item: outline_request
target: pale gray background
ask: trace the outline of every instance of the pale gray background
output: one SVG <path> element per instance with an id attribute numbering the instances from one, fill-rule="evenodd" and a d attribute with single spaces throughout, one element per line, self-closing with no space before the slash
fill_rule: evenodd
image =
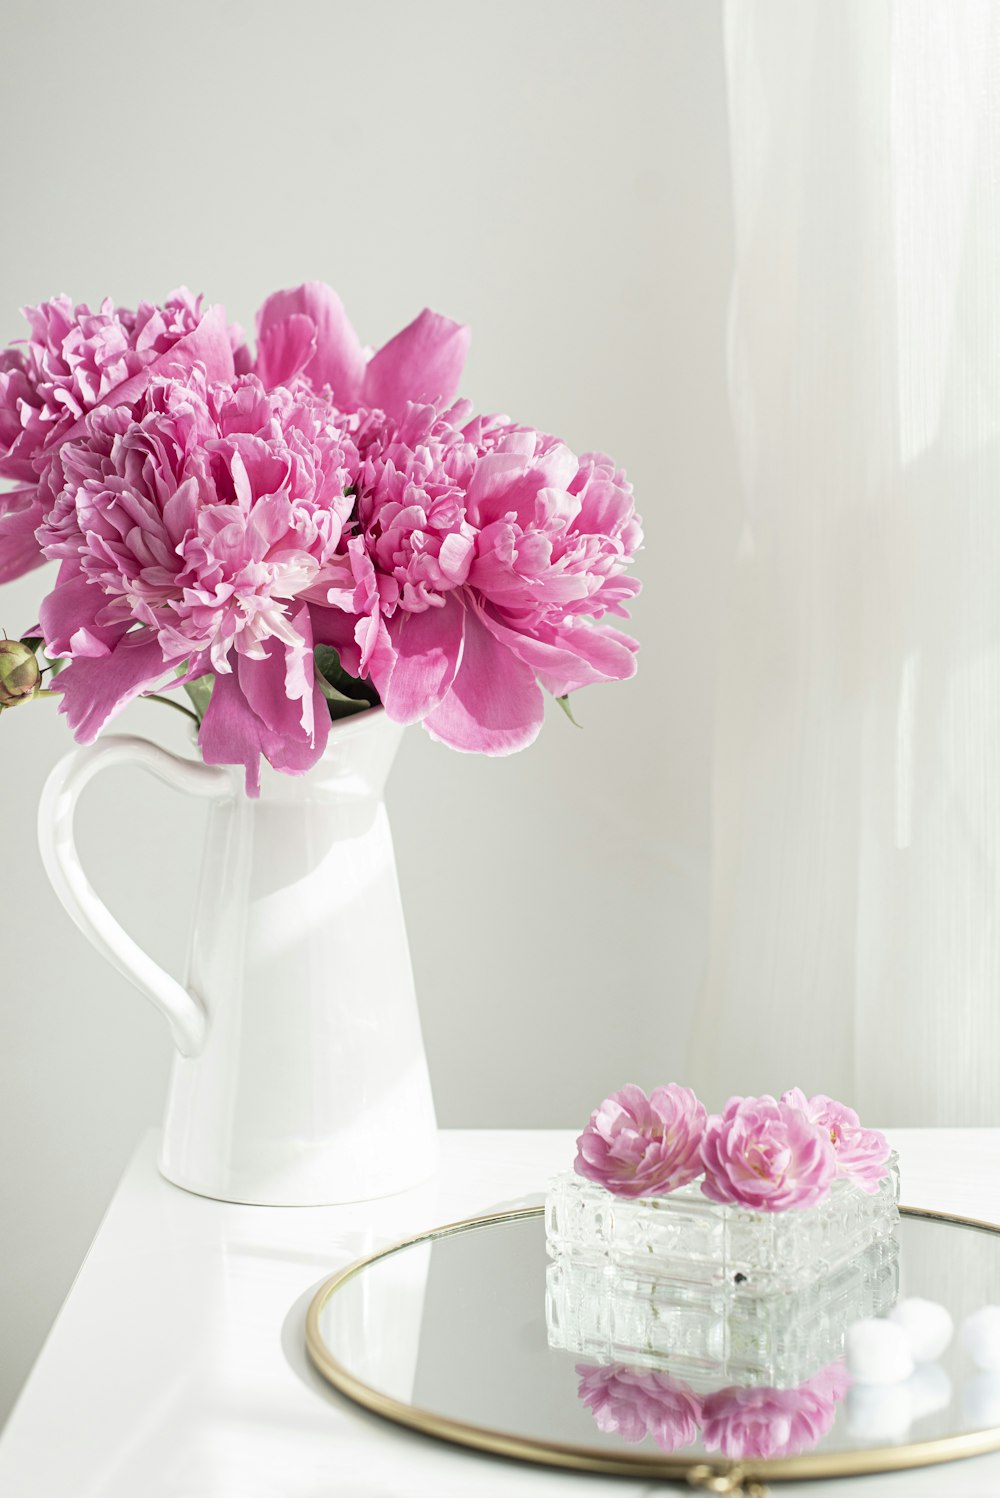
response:
<path id="1" fill-rule="evenodd" d="M 195 3 L 38 6 L 6 4 L 0 190 L 6 209 L 0 288 L 0 338 L 19 336 L 18 307 L 65 290 L 79 300 L 162 298 L 179 282 L 224 302 L 245 327 L 269 290 L 321 277 L 339 288 L 363 340 L 378 345 L 427 304 L 474 327 L 465 391 L 484 410 L 503 409 L 582 448 L 603 447 L 628 467 L 648 529 L 634 626 L 643 646 L 638 679 L 578 696 L 579 733 L 555 709 L 537 746 L 500 762 L 456 755 L 411 729 L 392 780 L 390 805 L 431 1067 L 442 1125 L 581 1125 L 594 1101 L 618 1084 L 683 1078 L 690 1025 L 705 969 L 709 838 L 708 801 L 718 594 L 738 521 L 723 361 L 731 228 L 721 24 L 716 6 L 657 0 L 508 0 L 503 3 Z M 38 703 L 0 720 L 2 878 L 0 1416 L 19 1389 L 139 1133 L 160 1116 L 171 1048 L 163 1021 L 86 945 L 48 892 L 34 842 L 34 815 L 43 778 L 71 741 L 52 703 Z M 88 791 L 80 816 L 82 847 L 96 885 L 140 942 L 174 971 L 182 969 L 204 809 L 125 771 Z M 35 622 L 42 574 L 0 590 L 0 625 L 12 636 Z M 135 704 L 119 724 L 184 752 L 183 722 L 155 704 Z"/>

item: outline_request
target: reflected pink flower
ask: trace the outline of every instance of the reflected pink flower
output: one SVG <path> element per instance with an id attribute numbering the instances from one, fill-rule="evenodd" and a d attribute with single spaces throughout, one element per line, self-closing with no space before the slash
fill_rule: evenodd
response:
<path id="1" fill-rule="evenodd" d="M 764 1459 L 793 1455 L 812 1449 L 828 1434 L 835 1421 L 837 1407 L 850 1382 L 843 1363 L 835 1363 L 822 1370 L 799 1387 L 791 1389 L 733 1387 L 714 1392 L 704 1399 L 702 1413 L 702 1441 L 708 1451 L 718 1451 L 731 1460 Z"/>
<path id="2" fill-rule="evenodd" d="M 638 1444 L 649 1434 L 664 1453 L 671 1453 L 695 1442 L 701 1417 L 701 1401 L 691 1388 L 666 1373 L 636 1370 L 619 1363 L 601 1367 L 578 1363 L 575 1370 L 580 1377 L 578 1396 L 591 1411 L 598 1427 L 603 1433 L 619 1435 L 628 1444 Z"/>
<path id="3" fill-rule="evenodd" d="M 769 1212 L 810 1207 L 825 1199 L 836 1172 L 836 1159 L 828 1133 L 795 1106 L 767 1095 L 756 1098 L 731 1098 L 722 1114 L 708 1118 L 701 1151 L 705 1172 L 702 1190 L 711 1200 Z"/>
<path id="4" fill-rule="evenodd" d="M 230 379 L 234 372 L 234 341 L 239 342 L 238 329 L 227 330 L 222 307 L 203 310 L 202 301 L 181 288 L 160 307 L 143 301 L 135 311 L 104 301 L 96 312 L 63 296 L 23 310 L 31 331 L 23 346 L 0 352 L 0 477 L 14 480 L 19 488 L 0 497 L 0 582 L 20 575 L 44 560 L 33 534 L 49 513 L 62 479 L 51 470 L 60 444 L 81 433 L 87 413 L 107 403 L 124 404 L 138 398 L 153 373 L 184 372 L 200 362 L 212 379 Z"/>
<path id="5" fill-rule="evenodd" d="M 174 677 L 181 662 L 189 676 L 215 673 L 214 687 L 198 740 L 207 763 L 244 763 L 251 794 L 258 788 L 262 753 L 277 769 L 302 772 L 320 757 L 330 721 L 313 669 L 313 618 L 337 570 L 335 561 L 354 499 L 346 493 L 357 475 L 357 452 L 331 407 L 306 388 L 266 391 L 254 376 L 210 386 L 197 371 L 186 380 L 154 379 L 134 406 L 106 406 L 87 417 L 85 437 L 64 444 L 57 455 L 64 481 L 60 497 L 38 535 L 47 557 L 62 561 L 55 588 L 42 604 L 41 621 L 48 650 L 70 662 L 57 679 L 64 710 L 79 742 L 87 742 L 134 696 Z"/>
<path id="6" fill-rule="evenodd" d="M 818 1094 L 807 1100 L 801 1089 L 793 1088 L 782 1095 L 782 1101 L 799 1108 L 813 1121 L 828 1131 L 836 1156 L 837 1174 L 854 1181 L 869 1194 L 874 1194 L 887 1172 L 890 1149 L 886 1136 L 879 1131 L 862 1127 L 856 1111 L 824 1094 Z"/>
<path id="7" fill-rule="evenodd" d="M 645 1197 L 665 1194 L 694 1180 L 701 1172 L 700 1146 L 706 1119 L 706 1110 L 691 1090 L 674 1084 L 654 1089 L 648 1098 L 641 1088 L 631 1083 L 605 1100 L 592 1114 L 589 1123 L 577 1141 L 576 1173 L 601 1185 L 618 1196 Z"/>

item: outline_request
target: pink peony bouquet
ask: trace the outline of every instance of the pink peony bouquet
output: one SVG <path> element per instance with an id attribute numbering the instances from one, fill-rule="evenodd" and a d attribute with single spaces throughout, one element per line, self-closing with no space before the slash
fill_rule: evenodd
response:
<path id="1" fill-rule="evenodd" d="M 504 755 L 528 746 L 541 728 L 545 690 L 562 703 L 581 686 L 633 676 L 637 643 L 614 625 L 640 587 L 628 570 L 643 537 L 626 475 L 601 453 L 575 454 L 560 440 L 500 416 L 480 416 L 457 395 L 469 339 L 468 329 L 427 310 L 373 354 L 363 349 L 333 289 L 312 283 L 268 297 L 258 314 L 255 358 L 220 306 L 207 308 L 185 291 L 132 311 L 104 302 L 96 313 L 63 297 L 26 311 L 29 337 L 0 354 L 0 475 L 13 485 L 0 496 L 0 582 L 49 561 L 59 567 L 23 651 L 40 652 L 54 673 L 44 688 L 22 655 L 0 660 L 0 710 L 45 691 L 56 693 L 77 740 L 88 744 L 134 697 L 186 692 L 206 762 L 245 766 L 247 790 L 258 793 L 262 757 L 281 772 L 303 773 L 323 754 L 331 720 L 378 705 L 398 723 L 421 723 L 433 737 L 456 749 Z"/>
<path id="2" fill-rule="evenodd" d="M 603 1101 L 577 1140 L 576 1173 L 623 1197 L 662 1196 L 701 1177 L 701 1193 L 716 1202 L 767 1212 L 813 1207 L 828 1198 L 834 1180 L 843 1177 L 872 1195 L 888 1171 L 889 1146 L 882 1132 L 863 1128 L 855 1111 L 821 1093 L 808 1100 L 798 1088 L 785 1092 L 780 1101 L 768 1096 L 730 1099 L 722 1114 L 710 1116 L 692 1091 L 674 1084 L 654 1089 L 649 1096 L 632 1083 Z"/>

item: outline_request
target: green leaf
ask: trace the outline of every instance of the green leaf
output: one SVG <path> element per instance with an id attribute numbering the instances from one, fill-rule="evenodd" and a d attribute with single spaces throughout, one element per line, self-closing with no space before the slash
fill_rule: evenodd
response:
<path id="1" fill-rule="evenodd" d="M 314 649 L 314 660 L 317 680 L 324 695 L 330 703 L 343 702 L 360 704 L 360 709 L 378 705 L 380 701 L 378 694 L 371 682 L 353 677 L 343 668 L 337 650 L 327 645 L 317 645 Z"/>
<path id="2" fill-rule="evenodd" d="M 559 706 L 573 725 L 578 728 L 582 728 L 575 718 L 570 705 L 568 694 L 555 697 L 555 700 Z"/>
<path id="3" fill-rule="evenodd" d="M 210 700 L 214 679 L 213 674 L 207 674 L 193 680 L 184 683 L 184 688 L 194 708 L 199 724 L 204 718 Z"/>
<path id="4" fill-rule="evenodd" d="M 19 642 L 36 654 L 39 648 L 44 642 L 42 636 L 28 636 L 23 638 Z"/>
<path id="5" fill-rule="evenodd" d="M 355 701 L 338 690 L 323 675 L 317 667 L 315 674 L 315 679 L 322 693 L 328 702 L 347 703 Z"/>

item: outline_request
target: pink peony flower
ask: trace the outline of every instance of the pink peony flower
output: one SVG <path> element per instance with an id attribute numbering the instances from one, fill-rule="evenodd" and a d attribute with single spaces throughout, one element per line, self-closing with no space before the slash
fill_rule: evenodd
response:
<path id="1" fill-rule="evenodd" d="M 887 1139 L 880 1131 L 863 1128 L 854 1110 L 822 1093 L 807 1100 L 800 1089 L 795 1088 L 783 1093 L 781 1101 L 801 1109 L 812 1121 L 828 1131 L 836 1155 L 837 1175 L 853 1180 L 869 1194 L 874 1194 L 886 1173 L 890 1150 Z"/>
<path id="2" fill-rule="evenodd" d="M 797 1388 L 787 1390 L 758 1387 L 733 1387 L 711 1393 L 704 1399 L 702 1441 L 708 1451 L 718 1451 L 731 1460 L 766 1459 L 793 1455 L 812 1449 L 826 1436 L 834 1424 L 837 1406 L 845 1393 L 849 1380 L 842 1363 L 831 1365 Z"/>
<path id="3" fill-rule="evenodd" d="M 699 1150 L 706 1120 L 705 1109 L 691 1090 L 674 1084 L 654 1089 L 649 1098 L 640 1087 L 630 1084 L 604 1101 L 592 1114 L 587 1127 L 577 1141 L 576 1173 L 599 1184 L 615 1194 L 630 1197 L 645 1197 L 666 1194 L 696 1179 L 702 1168 Z"/>
<path id="4" fill-rule="evenodd" d="M 63 443 L 58 458 L 64 486 L 38 536 L 46 557 L 62 561 L 55 588 L 42 604 L 41 621 L 49 652 L 71 661 L 57 679 L 64 711 L 79 741 L 88 742 L 134 695 L 176 678 L 180 666 L 190 678 L 212 672 L 216 680 L 198 740 L 207 763 L 244 763 L 250 792 L 257 791 L 262 753 L 279 770 L 302 771 L 319 759 L 330 719 L 314 675 L 312 618 L 337 571 L 335 559 L 354 499 L 346 493 L 357 475 L 358 453 L 330 407 L 305 388 L 266 390 L 255 376 L 212 386 L 197 371 L 186 380 L 154 378 L 133 406 L 105 406 L 88 416 L 82 438 Z"/>
<path id="5" fill-rule="evenodd" d="M 578 1396 L 592 1413 L 599 1429 L 605 1433 L 618 1435 L 629 1444 L 641 1442 L 648 1433 L 662 1451 L 668 1454 L 695 1442 L 701 1417 L 701 1400 L 687 1385 L 665 1373 L 635 1370 L 623 1365 L 595 1366 L 578 1363 L 575 1370 L 580 1377 Z"/>
<path id="6" fill-rule="evenodd" d="M 257 314 L 258 346 L 256 372 L 267 387 L 290 384 L 300 374 L 317 390 L 329 389 L 332 399 L 341 410 L 355 411 L 362 406 L 401 416 L 408 402 L 449 401 L 457 390 L 469 345 L 469 329 L 427 309 L 368 360 L 337 294 L 325 283 L 314 282 L 270 295 Z"/>
<path id="7" fill-rule="evenodd" d="M 627 617 L 625 605 L 640 585 L 624 575 L 642 538 L 630 485 L 609 459 L 594 454 L 579 458 L 555 438 L 496 419 L 471 418 L 467 403 L 449 409 L 411 405 L 399 422 L 371 412 L 357 413 L 352 427 L 361 453 L 355 535 L 348 547 L 341 586 L 328 597 L 348 614 L 332 639 L 351 673 L 371 676 L 390 717 L 402 723 L 422 721 L 432 736 L 457 749 L 503 755 L 527 746 L 539 732 L 543 711 L 542 687 L 558 697 L 590 682 L 624 679 L 634 674 L 636 642 L 600 619 L 609 614 Z"/>
<path id="8" fill-rule="evenodd" d="M 632 676 L 637 644 L 606 621 L 623 616 L 639 585 L 626 574 L 642 535 L 629 484 L 608 458 L 574 455 L 558 440 L 498 418 L 473 418 L 466 402 L 446 409 L 459 383 L 469 330 L 426 310 L 373 356 L 366 355 L 331 288 L 311 283 L 270 297 L 259 312 L 255 375 L 240 332 L 182 290 L 160 307 L 73 306 L 64 296 L 27 311 L 31 335 L 22 348 L 0 353 L 0 475 L 16 486 L 0 498 L 0 581 L 50 558 L 63 564 L 42 614 L 48 649 L 70 662 L 58 685 L 76 737 L 86 742 L 135 695 L 200 674 L 214 678 L 200 743 L 210 762 L 243 763 L 255 787 L 261 753 L 280 769 L 306 769 L 321 752 L 328 713 L 318 712 L 313 645 L 333 646 L 344 670 L 399 723 L 422 721 L 432 735 L 459 749 L 502 754 L 528 745 L 540 729 L 544 689 L 560 697 L 586 683 Z"/>
<path id="9" fill-rule="evenodd" d="M 51 468 L 59 444 L 81 434 L 87 413 L 109 402 L 120 405 L 137 399 L 153 374 L 183 372 L 201 362 L 212 379 L 230 379 L 235 371 L 233 341 L 239 338 L 238 330 L 227 330 L 221 307 L 203 311 L 201 301 L 182 288 L 161 307 L 142 302 L 137 310 L 116 307 L 107 299 L 95 313 L 85 305 L 75 307 L 65 295 L 24 311 L 31 331 L 23 349 L 11 348 L 0 354 L 0 477 L 14 480 L 19 487 L 0 497 L 0 582 L 15 578 L 43 561 L 34 533 L 47 516 L 60 485 Z"/>
<path id="10" fill-rule="evenodd" d="M 713 1115 L 708 1119 L 700 1150 L 706 1175 L 701 1190 L 712 1200 L 764 1211 L 807 1208 L 825 1199 L 836 1172 L 836 1158 L 828 1133 L 796 1107 L 767 1095 L 757 1098 L 730 1098 L 722 1115 Z"/>

